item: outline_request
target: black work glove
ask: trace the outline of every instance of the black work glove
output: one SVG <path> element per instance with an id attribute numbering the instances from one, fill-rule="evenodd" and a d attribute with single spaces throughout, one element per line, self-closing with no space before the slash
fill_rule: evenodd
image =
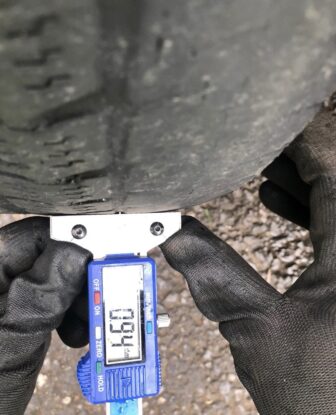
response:
<path id="1" fill-rule="evenodd" d="M 268 180 L 261 185 L 259 192 L 260 198 L 264 205 L 275 213 L 307 229 L 310 227 L 310 198 L 311 186 L 302 180 L 295 164 L 284 152 L 270 164 L 262 173 Z"/>
<path id="2" fill-rule="evenodd" d="M 60 326 L 65 315 L 75 298 L 81 291 L 85 278 L 87 263 L 91 256 L 89 252 L 73 244 L 49 240 L 49 218 L 30 218 L 12 224 L 0 229 L 0 415 L 16 415 L 23 414 L 33 392 L 38 374 L 50 343 L 51 331 Z"/>
<path id="3" fill-rule="evenodd" d="M 285 216 L 310 228 L 310 234 L 314 249 L 315 261 L 285 294 L 281 294 L 273 288 L 237 254 L 234 250 L 194 219 L 186 217 L 182 230 L 163 244 L 162 249 L 169 263 L 184 275 L 197 306 L 206 317 L 219 323 L 220 332 L 229 342 L 238 376 L 250 393 L 261 415 L 336 415 L 336 118 L 329 109 L 324 109 L 307 129 L 286 151 L 287 156 L 282 156 L 265 172 L 274 181 L 263 186 L 262 197 L 266 204 Z M 289 171 L 284 163 L 291 166 Z M 296 164 L 289 162 L 288 157 Z"/>

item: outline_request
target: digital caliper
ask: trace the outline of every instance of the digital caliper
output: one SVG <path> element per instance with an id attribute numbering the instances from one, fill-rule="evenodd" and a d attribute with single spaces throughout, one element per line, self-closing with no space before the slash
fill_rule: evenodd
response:
<path id="1" fill-rule="evenodd" d="M 162 243 L 181 228 L 181 215 L 177 213 L 160 213 L 156 214 L 125 214 L 51 217 L 51 237 L 56 240 L 73 242 L 93 252 L 94 260 L 89 264 L 88 271 L 90 350 L 78 363 L 77 376 L 84 396 L 92 403 L 107 403 L 107 415 L 134 415 L 142 413 L 141 398 L 157 395 L 160 391 L 161 381 L 157 326 L 169 326 L 169 317 L 165 315 L 157 316 L 156 269 L 155 261 L 147 256 L 149 250 Z"/>

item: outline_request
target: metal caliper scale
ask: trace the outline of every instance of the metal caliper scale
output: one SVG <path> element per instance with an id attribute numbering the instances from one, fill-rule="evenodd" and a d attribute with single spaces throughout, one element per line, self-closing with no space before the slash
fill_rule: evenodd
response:
<path id="1" fill-rule="evenodd" d="M 161 244 L 181 228 L 181 214 L 175 213 L 126 214 L 51 217 L 51 239 L 75 243 L 92 252 L 94 258 L 88 268 L 90 351 L 78 362 L 77 375 L 84 396 L 92 403 L 106 403 L 106 414 L 111 415 L 142 415 L 142 398 L 156 395 L 160 392 L 161 376 L 157 326 L 168 327 L 170 318 L 166 315 L 157 316 L 156 269 L 155 261 L 147 256 L 149 250 Z"/>

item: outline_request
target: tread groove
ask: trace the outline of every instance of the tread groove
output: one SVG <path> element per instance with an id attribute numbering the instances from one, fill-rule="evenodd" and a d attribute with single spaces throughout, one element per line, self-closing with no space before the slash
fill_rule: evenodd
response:
<path id="1" fill-rule="evenodd" d="M 36 183 L 35 181 L 25 176 L 18 174 L 12 173 L 5 171 L 1 171 L 0 169 L 0 176 L 8 177 L 14 179 L 18 179 L 23 181 L 32 183 Z"/>
<path id="2" fill-rule="evenodd" d="M 91 205 L 93 204 L 100 203 L 110 202 L 112 200 L 108 198 L 101 198 L 99 199 L 95 199 L 82 201 L 74 202 L 71 203 L 71 206 Z M 89 208 L 91 207 L 87 206 L 88 209 L 91 209 Z"/>
<path id="3" fill-rule="evenodd" d="M 85 172 L 72 175 L 65 177 L 62 181 L 63 184 L 74 183 L 79 183 L 83 181 L 84 180 L 95 179 L 99 178 L 104 177 L 108 174 L 109 170 L 108 166 L 103 168 L 101 169 L 87 171 Z"/>
<path id="4" fill-rule="evenodd" d="M 9 131 L 23 133 L 32 133 L 36 131 L 40 126 L 40 125 L 35 123 L 35 125 L 34 126 L 20 127 L 15 127 L 8 124 L 4 122 L 4 120 L 0 118 L 0 127 L 2 126 L 6 128 Z"/>
<path id="5" fill-rule="evenodd" d="M 100 113 L 103 108 L 105 108 L 105 104 L 104 95 L 101 91 L 97 91 L 97 92 L 89 94 L 79 99 L 62 105 L 57 108 L 52 110 L 44 113 L 34 122 L 49 128 L 61 123 L 71 122 L 75 120 L 80 119 Z"/>
<path id="6" fill-rule="evenodd" d="M 11 40 L 23 37 L 36 37 L 41 36 L 44 30 L 46 25 L 50 23 L 56 23 L 59 21 L 59 17 L 56 13 L 51 13 L 43 16 L 39 16 L 34 19 L 30 22 L 26 28 L 20 28 L 7 31 L 4 36 L 7 40 Z"/>
<path id="7" fill-rule="evenodd" d="M 23 59 L 19 58 L 13 60 L 14 67 L 15 66 L 19 68 L 22 67 L 22 68 L 31 67 L 38 67 L 45 66 L 48 62 L 49 59 L 53 56 L 58 56 L 62 53 L 63 49 L 61 47 L 57 46 L 52 48 L 45 49 L 40 52 L 40 56 L 36 58 L 27 58 Z"/>
<path id="8" fill-rule="evenodd" d="M 9 167 L 17 167 L 22 168 L 29 169 L 29 167 L 28 165 L 21 162 L 9 161 L 5 160 L 0 158 L 0 164 L 2 164 Z M 3 156 L 3 153 L 2 154 Z"/>
<path id="9" fill-rule="evenodd" d="M 53 86 L 54 86 L 55 83 L 68 81 L 72 78 L 70 74 L 59 74 L 61 75 L 56 75 L 48 77 L 44 82 L 37 84 L 28 84 L 24 85 L 24 88 L 28 90 L 32 90 L 34 91 L 47 89 Z"/>
<path id="10" fill-rule="evenodd" d="M 52 164 L 51 168 L 65 168 L 72 167 L 79 164 L 85 163 L 85 160 L 79 159 L 77 160 L 73 160 L 63 164 L 53 165 Z"/>
<path id="11" fill-rule="evenodd" d="M 46 201 L 45 200 L 41 202 L 41 200 L 37 199 L 33 199 L 24 197 L 24 198 L 17 196 L 11 196 L 8 198 L 15 200 L 30 201 L 36 203 L 40 203 L 44 205 L 52 206 L 52 203 L 50 203 Z"/>
<path id="12" fill-rule="evenodd" d="M 70 141 L 74 139 L 74 136 L 65 136 L 60 139 L 55 141 L 46 141 L 42 144 L 45 146 L 54 146 L 63 145 Z"/>

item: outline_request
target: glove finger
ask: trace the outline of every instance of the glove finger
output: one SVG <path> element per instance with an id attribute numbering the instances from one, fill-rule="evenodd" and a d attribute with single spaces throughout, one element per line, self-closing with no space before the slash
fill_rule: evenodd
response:
<path id="1" fill-rule="evenodd" d="M 185 218 L 182 230 L 175 234 L 164 243 L 161 248 L 169 264 L 175 269 L 184 275 L 188 283 L 192 295 L 200 311 L 208 318 L 215 321 L 227 321 L 246 317 L 252 313 L 261 312 L 282 296 L 272 287 L 228 245 L 213 234 L 194 218 Z"/>
<path id="2" fill-rule="evenodd" d="M 304 228 L 309 229 L 310 219 L 310 212 L 309 208 L 303 205 L 296 199 L 288 193 L 278 186 L 269 181 L 263 182 L 260 187 L 259 192 L 260 199 L 265 206 L 270 210 L 288 220 Z"/>
<path id="3" fill-rule="evenodd" d="M 265 177 L 288 193 L 304 206 L 309 206 L 309 202 L 311 186 L 305 183 L 301 178 L 298 172 L 295 164 L 287 155 L 283 153 L 272 162 L 262 173 Z"/>
<path id="4" fill-rule="evenodd" d="M 21 329 L 25 331 L 31 330 L 35 331 L 37 326 L 41 332 L 45 331 L 49 332 L 59 326 L 65 313 L 70 307 L 76 297 L 81 291 L 86 279 L 86 270 L 88 261 L 91 259 L 91 254 L 79 246 L 69 243 L 50 240 L 46 248 L 43 252 L 37 259 L 31 269 L 13 280 L 9 290 L 7 308 L 6 313 L 4 317 L 7 323 L 15 323 L 17 330 Z"/>
<path id="5" fill-rule="evenodd" d="M 87 323 L 89 319 L 88 314 L 88 290 L 87 283 L 85 282 L 81 292 L 76 298 L 71 306 L 70 310 L 74 313 L 82 320 Z"/>
<path id="6" fill-rule="evenodd" d="M 64 318 L 61 324 L 57 330 L 59 335 L 61 339 L 67 346 L 75 348 L 83 347 L 87 344 L 89 340 L 88 325 L 88 305 L 87 288 L 87 284 L 85 284 L 80 295 L 74 301 L 70 308 L 66 313 Z"/>
<path id="7" fill-rule="evenodd" d="M 88 322 L 83 320 L 75 313 L 71 310 L 68 310 L 61 324 L 57 329 L 58 334 L 64 344 L 70 347 L 75 348 L 80 348 L 86 346 L 89 342 L 89 331 Z"/>
<path id="8" fill-rule="evenodd" d="M 45 247 L 49 239 L 49 218 L 39 217 L 31 217 L 8 225 L 0 229 L 0 294 L 7 292 L 13 277 L 21 273 L 30 269 L 33 265 L 35 261 Z"/>

